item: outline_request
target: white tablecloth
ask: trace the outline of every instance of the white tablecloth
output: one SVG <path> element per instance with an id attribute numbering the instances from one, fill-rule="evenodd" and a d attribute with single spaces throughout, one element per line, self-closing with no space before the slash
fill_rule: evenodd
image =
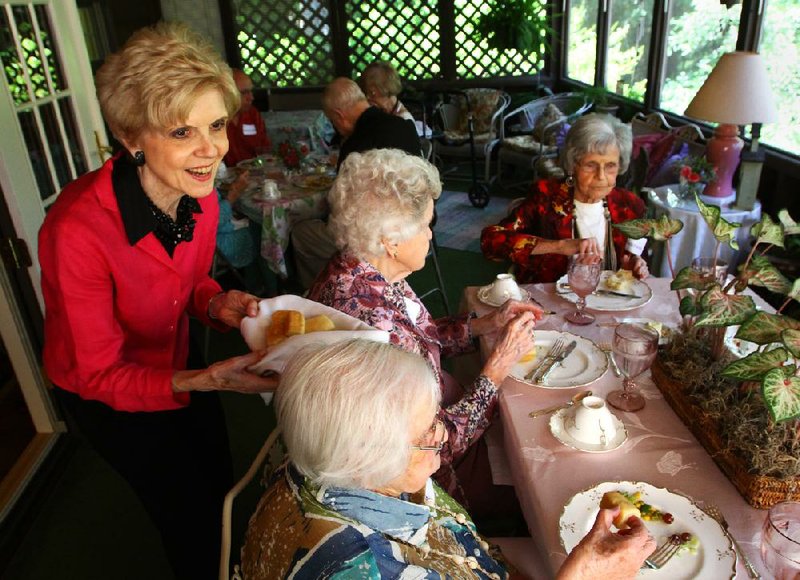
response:
<path id="1" fill-rule="evenodd" d="M 694 200 L 681 200 L 675 195 L 678 189 L 677 185 L 658 187 L 651 191 L 647 199 L 648 212 L 651 217 L 659 217 L 665 214 L 672 218 L 681 220 L 685 226 L 670 242 L 670 252 L 675 272 L 690 265 L 693 258 L 701 256 L 712 256 L 716 241 L 707 225 L 700 214 Z M 724 243 L 720 248 L 719 258 L 729 263 L 729 272 L 746 256 L 749 248 L 749 231 L 751 226 L 761 219 L 761 205 L 757 200 L 754 207 L 751 211 L 737 209 L 733 207 L 722 207 L 722 215 L 727 221 L 743 223 L 736 233 L 740 249 L 737 253 Z M 653 245 L 653 256 L 650 270 L 654 276 L 671 277 L 664 243 L 650 241 Z"/>

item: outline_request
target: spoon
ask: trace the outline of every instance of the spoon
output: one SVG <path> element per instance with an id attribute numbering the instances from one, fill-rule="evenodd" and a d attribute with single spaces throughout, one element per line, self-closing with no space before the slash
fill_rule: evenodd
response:
<path id="1" fill-rule="evenodd" d="M 592 395 L 592 390 L 586 390 L 575 394 L 571 400 L 563 404 L 557 405 L 542 409 L 530 412 L 528 417 L 535 418 L 541 415 L 548 414 L 563 409 L 571 407 L 583 400 L 585 398 Z"/>

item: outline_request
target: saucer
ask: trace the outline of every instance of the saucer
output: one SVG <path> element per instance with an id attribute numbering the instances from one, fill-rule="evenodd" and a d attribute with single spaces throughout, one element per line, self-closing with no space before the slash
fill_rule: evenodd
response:
<path id="1" fill-rule="evenodd" d="M 615 437 L 605 445 L 588 443 L 575 439 L 569 432 L 568 427 L 574 420 L 574 409 L 569 408 L 567 409 L 562 409 L 552 415 L 550 421 L 550 428 L 551 432 L 562 444 L 580 451 L 592 453 L 603 453 L 612 451 L 617 449 L 627 440 L 628 434 L 623 422 L 612 413 L 617 431 Z"/>
<path id="2" fill-rule="evenodd" d="M 489 294 L 493 284 L 489 284 L 478 289 L 477 296 L 480 301 L 488 306 L 499 307 L 503 305 L 505 301 L 497 303 Z M 519 301 L 527 301 L 531 299 L 530 293 L 525 289 L 521 287 L 518 287 L 520 292 L 520 297 L 515 299 Z"/>

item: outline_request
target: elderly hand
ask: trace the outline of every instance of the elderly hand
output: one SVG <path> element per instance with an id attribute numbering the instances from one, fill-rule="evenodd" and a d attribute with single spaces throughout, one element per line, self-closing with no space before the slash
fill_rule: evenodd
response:
<path id="1" fill-rule="evenodd" d="M 251 294 L 236 290 L 230 290 L 230 291 L 213 296 L 209 302 L 208 309 L 209 318 L 223 322 L 229 326 L 236 328 L 240 327 L 241 320 L 246 316 L 253 317 L 258 314 L 258 306 L 259 298 Z"/>
<path id="2" fill-rule="evenodd" d="M 246 170 L 241 173 L 231 184 L 228 188 L 226 198 L 229 203 L 233 204 L 240 196 L 248 184 L 249 176 L 249 171 Z"/>
<path id="3" fill-rule="evenodd" d="M 478 318 L 473 319 L 470 324 L 470 330 L 474 337 L 489 334 L 500 331 L 512 320 L 527 311 L 533 315 L 535 320 L 540 320 L 543 316 L 543 311 L 539 306 L 532 303 L 513 300 L 508 300 L 499 308 L 488 314 Z"/>
<path id="4" fill-rule="evenodd" d="M 623 257 L 622 264 L 623 269 L 631 270 L 636 278 L 642 280 L 646 279 L 649 275 L 649 271 L 645 260 L 638 255 L 626 253 Z"/>
<path id="5" fill-rule="evenodd" d="M 482 373 L 491 380 L 494 384 L 499 386 L 508 374 L 512 366 L 525 354 L 531 351 L 534 345 L 534 331 L 537 317 L 531 311 L 524 311 L 513 319 L 505 326 L 485 364 Z"/>
<path id="6" fill-rule="evenodd" d="M 619 580 L 632 578 L 636 576 L 644 561 L 656 549 L 656 543 L 640 519 L 633 516 L 627 522 L 630 528 L 613 534 L 610 530 L 613 519 L 619 512 L 619 507 L 612 509 L 601 509 L 592 528 L 570 554 L 557 576 L 558 580 L 570 580 L 596 578 Z"/>
<path id="7" fill-rule="evenodd" d="M 215 363 L 206 369 L 178 371 L 173 375 L 172 385 L 175 392 L 194 391 L 210 391 L 217 390 L 234 391 L 244 393 L 251 393 L 274 392 L 278 385 L 278 375 L 263 377 L 248 370 L 253 365 L 260 361 L 265 355 L 267 351 L 257 351 Z"/>
<path id="8" fill-rule="evenodd" d="M 569 256 L 576 254 L 595 254 L 602 255 L 602 251 L 595 237 L 590 238 L 576 239 L 564 239 L 558 241 L 559 247 L 558 253 Z"/>

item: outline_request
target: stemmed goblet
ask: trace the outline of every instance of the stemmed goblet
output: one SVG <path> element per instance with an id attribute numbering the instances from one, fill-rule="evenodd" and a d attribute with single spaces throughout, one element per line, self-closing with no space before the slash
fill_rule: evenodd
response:
<path id="1" fill-rule="evenodd" d="M 643 324 L 631 323 L 623 323 L 616 326 L 612 347 L 612 355 L 623 376 L 623 389 L 609 393 L 606 400 L 611 406 L 624 411 L 637 411 L 645 407 L 645 401 L 643 396 L 635 390 L 637 384 L 632 380 L 651 367 L 656 356 L 659 338 L 659 333 Z"/>
<path id="2" fill-rule="evenodd" d="M 576 254 L 570 257 L 567 275 L 570 289 L 577 297 L 576 310 L 565 315 L 565 319 L 573 324 L 584 325 L 592 323 L 596 318 L 593 314 L 585 312 L 586 297 L 596 290 L 602 271 L 602 257 L 595 254 Z"/>
<path id="3" fill-rule="evenodd" d="M 793 580 L 800 577 L 800 502 L 782 502 L 773 506 L 769 511 L 762 528 L 761 553 L 763 563 L 773 579 L 780 580 Z"/>

